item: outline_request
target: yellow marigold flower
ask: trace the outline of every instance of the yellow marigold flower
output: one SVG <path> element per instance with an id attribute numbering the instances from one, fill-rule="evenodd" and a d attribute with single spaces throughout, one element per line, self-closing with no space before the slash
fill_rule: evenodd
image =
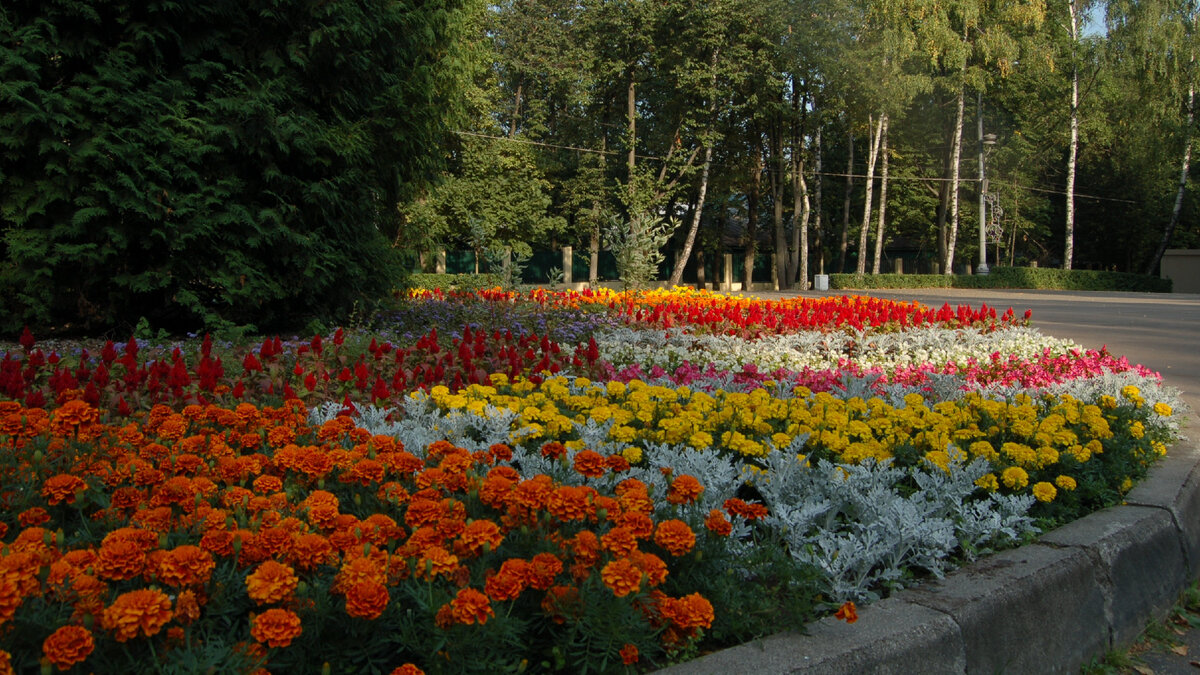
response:
<path id="1" fill-rule="evenodd" d="M 933 450 L 925 453 L 925 459 L 939 468 L 944 472 L 949 472 L 949 463 L 950 459 L 948 453 L 942 450 Z"/>
<path id="2" fill-rule="evenodd" d="M 1144 436 L 1145 431 L 1144 426 L 1140 420 L 1134 420 L 1129 426 L 1129 430 L 1130 434 L 1133 438 L 1140 439 Z"/>
<path id="3" fill-rule="evenodd" d="M 1048 466 L 1057 463 L 1060 457 L 1059 452 L 1053 448 L 1048 446 L 1044 446 L 1037 449 L 1037 462 L 1040 467 Z"/>
<path id="4" fill-rule="evenodd" d="M 1172 407 L 1167 404 L 1162 402 L 1156 402 L 1153 407 L 1153 411 L 1160 416 L 1165 417 L 1170 417 L 1173 413 Z"/>
<path id="5" fill-rule="evenodd" d="M 997 477 L 992 473 L 988 473 L 975 480 L 975 485 L 988 491 L 993 492 L 999 489 L 999 483 Z"/>
<path id="6" fill-rule="evenodd" d="M 1011 489 L 1016 490 L 1022 489 L 1028 485 L 1028 475 L 1026 471 L 1020 467 L 1013 466 L 1005 469 L 1001 474 L 1001 480 L 1005 486 Z"/>
<path id="7" fill-rule="evenodd" d="M 1066 475 L 1059 475 L 1055 480 L 1055 484 L 1061 489 L 1065 491 L 1072 491 L 1076 489 L 1077 483 L 1075 479 Z"/>
<path id="8" fill-rule="evenodd" d="M 990 442 L 984 440 L 971 443 L 969 447 L 969 451 L 972 456 L 981 457 L 993 462 L 999 459 L 999 454 L 994 448 Z"/>
<path id="9" fill-rule="evenodd" d="M 1132 485 L 1131 477 L 1125 477 L 1120 487 L 1120 491 L 1123 493 L 1131 489 Z"/>
<path id="10" fill-rule="evenodd" d="M 632 441 L 636 436 L 636 430 L 632 427 L 624 425 L 615 425 L 609 429 L 608 437 L 616 441 L 627 443 Z"/>
<path id="11" fill-rule="evenodd" d="M 620 397 L 625 395 L 627 389 L 624 383 L 617 381 L 609 381 L 606 385 L 606 392 L 609 397 Z"/>
<path id="12" fill-rule="evenodd" d="M 1159 441 L 1152 441 L 1150 445 L 1153 452 L 1160 456 L 1164 456 L 1167 451 L 1166 445 Z"/>
<path id="13" fill-rule="evenodd" d="M 713 437 L 708 432 L 700 431 L 691 435 L 688 440 L 688 445 L 696 449 L 704 449 L 712 446 L 713 442 Z"/>
<path id="14" fill-rule="evenodd" d="M 1099 405 L 1103 408 L 1108 409 L 1112 409 L 1117 406 L 1117 402 L 1115 398 L 1109 395 L 1102 395 L 1099 399 Z"/>
<path id="15" fill-rule="evenodd" d="M 1037 483 L 1033 486 L 1031 491 L 1037 500 L 1046 503 L 1053 501 L 1057 494 L 1056 488 L 1049 482 L 1042 481 Z"/>
<path id="16" fill-rule="evenodd" d="M 1121 395 L 1128 399 L 1132 399 L 1139 396 L 1140 392 L 1139 388 L 1134 385 L 1125 385 L 1121 390 Z"/>
<path id="17" fill-rule="evenodd" d="M 643 453 L 642 449 L 636 446 L 626 446 L 621 452 L 621 454 L 627 462 L 633 465 L 639 464 L 642 461 Z"/>

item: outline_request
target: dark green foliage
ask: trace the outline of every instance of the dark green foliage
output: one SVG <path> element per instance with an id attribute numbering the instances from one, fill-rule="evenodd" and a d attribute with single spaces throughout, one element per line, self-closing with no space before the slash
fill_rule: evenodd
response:
<path id="1" fill-rule="evenodd" d="M 413 273 L 408 276 L 407 283 L 410 288 L 435 289 L 465 291 L 470 291 L 494 288 L 503 285 L 502 275 L 493 273 L 471 274 L 447 274 Z"/>
<path id="2" fill-rule="evenodd" d="M 97 329 L 134 324 L 143 315 L 154 326 L 179 330 L 235 324 L 276 327 L 339 314 L 356 298 L 386 290 L 401 276 L 390 243 L 396 231 L 396 203 L 408 197 L 440 168 L 439 146 L 455 104 L 454 83 L 463 66 L 456 45 L 472 0 L 311 2 L 292 0 L 213 0 L 203 3 L 5 0 L 0 19 L 0 330 L 13 331 L 24 323 Z"/>
<path id="3" fill-rule="evenodd" d="M 971 275 L 889 274 L 874 275 L 830 274 L 830 289 L 913 288 L 1008 288 L 1170 293 L 1172 289 L 1172 280 L 1130 273 L 1049 268 L 1020 268 L 994 267 L 988 276 Z"/>

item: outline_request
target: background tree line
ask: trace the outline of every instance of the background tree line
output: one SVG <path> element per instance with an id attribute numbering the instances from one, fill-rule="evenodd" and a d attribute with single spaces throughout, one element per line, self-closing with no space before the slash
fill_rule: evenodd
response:
<path id="1" fill-rule="evenodd" d="M 1190 163 L 1197 47 L 1196 0 L 1113 0 L 1106 5 L 1078 0 L 506 0 L 490 5 L 473 33 L 483 53 L 469 87 L 470 122 L 451 142 L 444 180 L 402 205 L 397 244 L 412 250 L 569 245 L 591 252 L 591 280 L 607 229 L 622 228 L 630 235 L 669 220 L 672 250 L 685 252 L 742 249 L 749 276 L 755 254 L 769 254 L 775 283 L 787 289 L 821 271 L 889 272 L 887 252 L 905 247 L 947 272 L 978 260 L 979 203 L 987 204 L 989 264 L 1037 264 L 1154 273 L 1165 247 L 1197 247 L 1200 234 Z M 988 191 L 982 195 L 980 164 L 986 154 Z"/>

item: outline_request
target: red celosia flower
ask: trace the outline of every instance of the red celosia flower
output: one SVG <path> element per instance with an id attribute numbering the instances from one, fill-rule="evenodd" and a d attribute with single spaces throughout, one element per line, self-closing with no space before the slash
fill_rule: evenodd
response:
<path id="1" fill-rule="evenodd" d="M 54 665 L 61 671 L 68 670 L 74 665 L 83 661 L 91 654 L 95 646 L 94 639 L 90 631 L 81 626 L 73 625 L 60 627 L 43 641 L 43 652 L 47 660 Z"/>
<path id="2" fill-rule="evenodd" d="M 355 617 L 371 620 L 378 618 L 386 608 L 389 600 L 389 594 L 387 588 L 384 584 L 368 580 L 356 582 L 346 590 L 346 610 L 348 615 Z"/>
<path id="3" fill-rule="evenodd" d="M 655 533 L 655 542 L 676 557 L 684 555 L 695 546 L 695 535 L 687 524 L 677 518 L 660 522 Z"/>
<path id="4" fill-rule="evenodd" d="M 262 643 L 274 648 L 279 647 L 287 647 L 302 631 L 300 617 L 294 611 L 278 608 L 273 608 L 256 615 L 251 615 L 251 635 L 257 642 Z"/>
<path id="5" fill-rule="evenodd" d="M 849 624 L 855 623 L 858 619 L 855 602 L 847 601 L 841 605 L 841 606 L 835 614 L 835 618 L 845 621 Z"/>
<path id="6" fill-rule="evenodd" d="M 122 594 L 116 598 L 111 606 L 104 609 L 101 618 L 101 625 L 106 629 L 113 632 L 117 641 L 124 642 L 140 635 L 148 637 L 158 633 L 172 616 L 171 603 L 167 595 L 155 589 L 139 589 Z"/>

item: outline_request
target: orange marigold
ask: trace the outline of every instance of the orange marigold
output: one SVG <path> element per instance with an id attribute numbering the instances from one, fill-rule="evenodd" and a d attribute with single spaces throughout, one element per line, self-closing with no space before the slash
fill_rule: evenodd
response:
<path id="1" fill-rule="evenodd" d="M 695 535 L 688 525 L 679 519 L 671 519 L 660 522 L 656 530 L 654 540 L 661 547 L 677 557 L 684 555 L 694 547 L 696 540 Z"/>
<path id="2" fill-rule="evenodd" d="M 163 592 L 153 589 L 140 589 L 121 594 L 110 606 L 104 609 L 101 618 L 101 624 L 104 628 L 113 632 L 117 641 L 124 642 L 140 635 L 148 637 L 159 632 L 172 616 L 170 599 Z"/>
<path id="3" fill-rule="evenodd" d="M 594 451 L 585 449 L 576 454 L 573 461 L 573 466 L 576 472 L 586 477 L 593 478 L 598 478 L 603 476 L 608 468 L 605 457 Z"/>
<path id="4" fill-rule="evenodd" d="M 79 477 L 71 474 L 58 474 L 47 479 L 43 484 L 41 494 L 46 497 L 50 505 L 56 505 L 63 502 L 70 504 L 74 502 L 78 494 L 87 489 L 87 483 Z"/>
<path id="5" fill-rule="evenodd" d="M 563 563 L 558 557 L 551 553 L 539 553 L 530 561 L 529 574 L 529 586 L 539 590 L 546 590 L 554 583 L 555 579 L 564 569 Z"/>
<path id="6" fill-rule="evenodd" d="M 470 625 L 475 623 L 484 624 L 494 613 L 487 595 L 473 588 L 461 588 L 450 604 L 453 620 L 459 623 Z"/>
<path id="7" fill-rule="evenodd" d="M 587 487 L 571 486 L 560 486 L 546 495 L 545 507 L 554 517 L 561 521 L 566 522 L 586 519 L 592 511 L 591 504 L 589 499 L 590 493 Z"/>
<path id="8" fill-rule="evenodd" d="M 608 562 L 601 570 L 601 577 L 603 581 L 613 592 L 617 597 L 624 597 L 639 590 L 643 572 L 626 557 Z"/>
<path id="9" fill-rule="evenodd" d="M 179 588 L 206 584 L 215 568 L 215 562 L 210 553 L 194 545 L 183 545 L 171 550 L 159 561 L 158 570 L 158 577 L 163 583 Z"/>
<path id="10" fill-rule="evenodd" d="M 100 547 L 95 566 L 96 573 L 103 579 L 118 580 L 126 580 L 135 578 L 141 574 L 146 564 L 146 550 L 140 545 L 134 541 L 120 539 L 113 541 L 106 540 Z"/>
<path id="11" fill-rule="evenodd" d="M 704 486 L 694 477 L 690 475 L 681 475 L 673 480 L 668 491 L 667 499 L 669 503 L 678 504 L 690 504 L 696 501 L 704 491 Z"/>
<path id="12" fill-rule="evenodd" d="M 431 581 L 440 575 L 450 578 L 459 567 L 459 558 L 440 546 L 430 546 L 423 551 L 417 561 L 416 576 L 421 579 Z"/>
<path id="13" fill-rule="evenodd" d="M 504 539 L 504 535 L 499 526 L 490 520 L 480 519 L 467 524 L 460 535 L 455 547 L 455 551 L 459 556 L 467 557 L 480 554 L 487 551 L 494 551 Z"/>
<path id="14" fill-rule="evenodd" d="M 858 619 L 855 602 L 849 601 L 843 603 L 835 614 L 835 618 L 845 621 L 849 624 L 855 623 Z"/>
<path id="15" fill-rule="evenodd" d="M 713 508 L 709 513 L 705 520 L 705 527 L 711 532 L 719 536 L 729 536 L 732 531 L 732 524 L 722 511 Z"/>
<path id="16" fill-rule="evenodd" d="M 257 567 L 254 572 L 246 577 L 245 583 L 249 597 L 260 605 L 284 602 L 291 598 L 293 593 L 297 587 L 299 580 L 290 566 L 273 560 L 266 560 Z"/>
<path id="17" fill-rule="evenodd" d="M 541 603 L 542 610 L 557 624 L 563 624 L 568 617 L 578 617 L 582 610 L 578 588 L 572 586 L 556 585 L 549 588 Z"/>
<path id="18" fill-rule="evenodd" d="M 20 525 L 27 528 L 34 527 L 47 523 L 52 518 L 47 510 L 39 506 L 27 509 L 19 513 L 17 520 Z"/>
<path id="19" fill-rule="evenodd" d="M 528 587 L 529 565 L 524 559 L 515 558 L 504 561 L 501 566 L 500 570 L 488 577 L 485 583 L 485 591 L 490 598 L 495 601 L 515 600 Z"/>
<path id="20" fill-rule="evenodd" d="M 61 671 L 67 670 L 86 659 L 94 651 L 95 643 L 92 633 L 84 627 L 75 625 L 67 625 L 59 628 L 43 641 L 43 652 L 47 660 Z"/>
<path id="21" fill-rule="evenodd" d="M 660 603 L 659 607 L 664 617 L 671 621 L 675 626 L 685 631 L 691 632 L 698 628 L 710 628 L 714 619 L 714 611 L 710 602 L 697 592 L 680 598 L 664 598 Z"/>
<path id="22" fill-rule="evenodd" d="M 637 646 L 629 643 L 626 643 L 619 651 L 623 665 L 632 665 L 637 663 L 639 659 L 639 651 Z"/>
<path id="23" fill-rule="evenodd" d="M 300 617 L 294 611 L 278 608 L 272 608 L 256 615 L 252 615 L 251 624 L 251 635 L 257 642 L 266 644 L 270 647 L 287 647 L 302 631 Z"/>
<path id="24" fill-rule="evenodd" d="M 185 625 L 192 623 L 200 618 L 201 612 L 201 597 L 193 590 L 188 589 L 180 592 L 176 600 L 175 613 L 175 618 L 178 623 Z"/>
<path id="25" fill-rule="evenodd" d="M 762 504 L 758 503 L 748 503 L 738 498 L 729 498 L 724 503 L 724 509 L 732 515 L 737 515 L 750 520 L 754 520 L 763 518 L 767 516 L 768 512 L 767 508 Z"/>
<path id="26" fill-rule="evenodd" d="M 411 663 L 407 663 L 392 670 L 389 675 L 426 675 L 423 670 Z"/>
<path id="27" fill-rule="evenodd" d="M 631 552 L 637 548 L 638 542 L 630 527 L 620 526 L 614 528 L 599 538 L 603 549 L 610 552 L 616 557 L 627 557 Z"/>
<path id="28" fill-rule="evenodd" d="M 358 582 L 349 587 L 346 592 L 346 613 L 351 616 L 371 620 L 378 618 L 386 608 L 390 599 L 387 587 L 383 584 L 368 580 Z"/>

